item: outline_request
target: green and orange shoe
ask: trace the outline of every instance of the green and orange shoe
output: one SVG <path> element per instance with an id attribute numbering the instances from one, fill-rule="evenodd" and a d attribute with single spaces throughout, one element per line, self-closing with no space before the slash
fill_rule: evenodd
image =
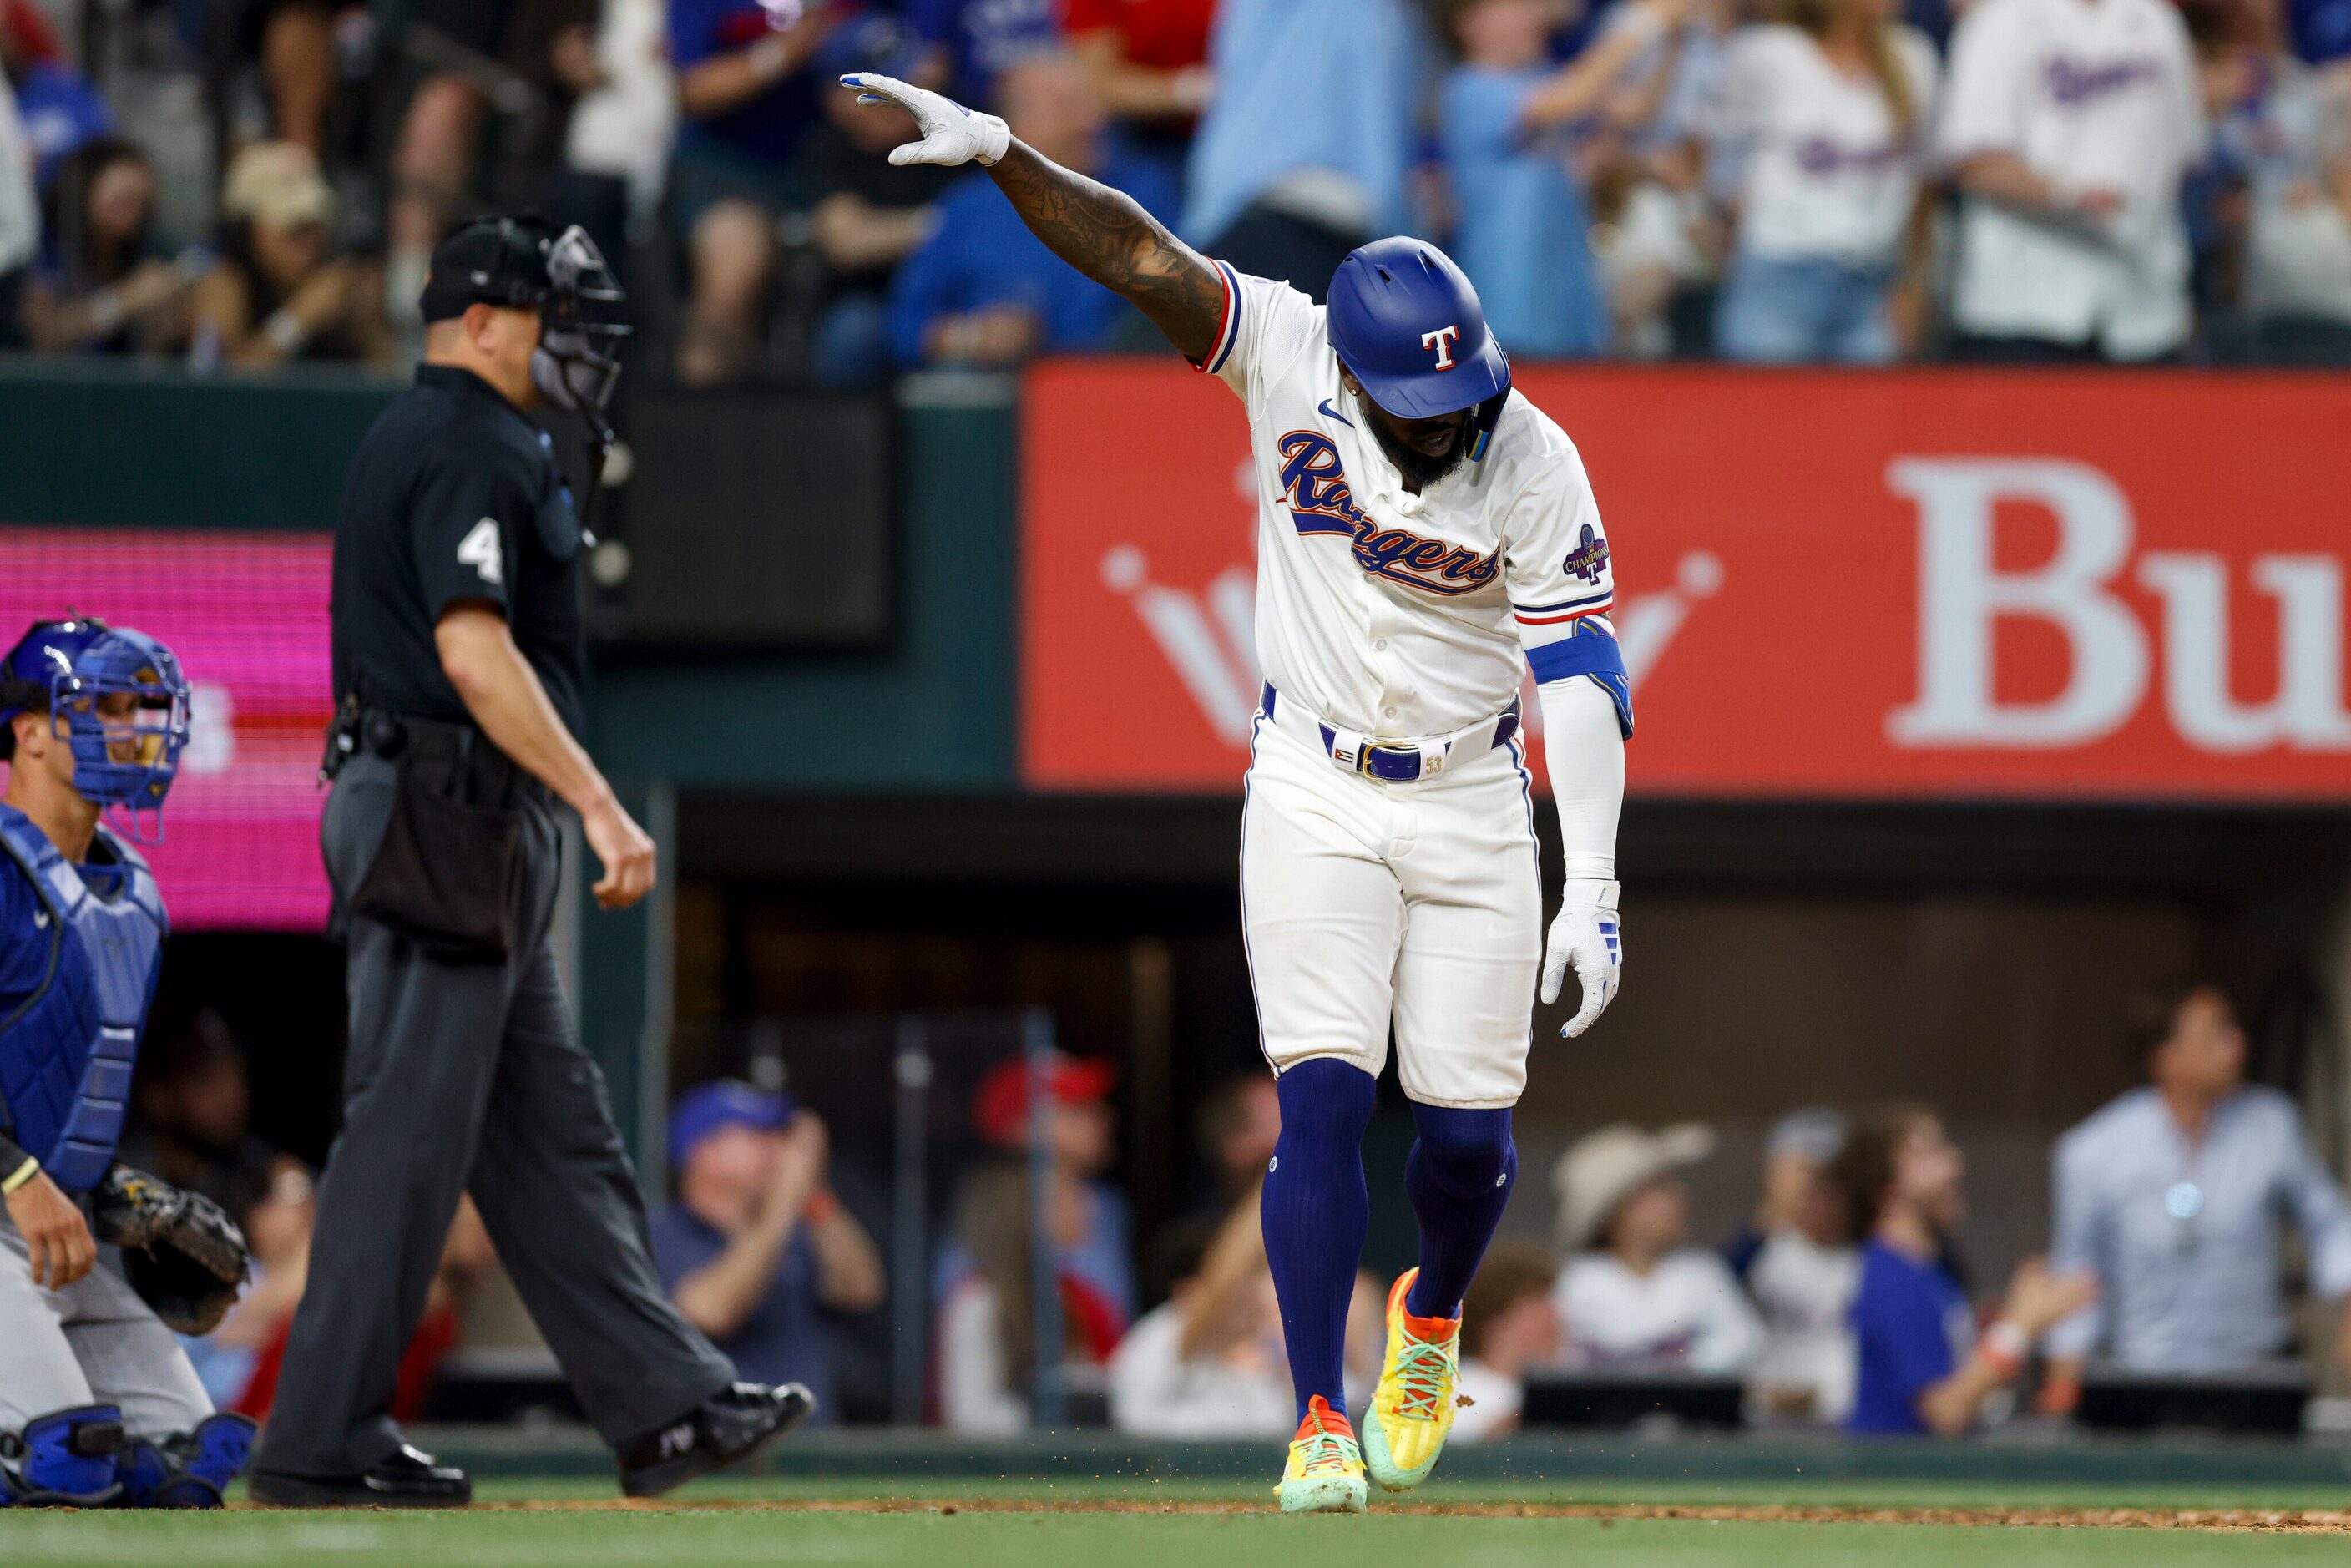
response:
<path id="1" fill-rule="evenodd" d="M 1386 1345 L 1382 1371 L 1364 1432 L 1363 1451 L 1371 1476 L 1387 1491 L 1407 1490 L 1427 1478 L 1444 1447 L 1455 1417 L 1460 1319 L 1411 1316 L 1405 1302 L 1418 1270 L 1410 1269 L 1395 1281 L 1386 1300 Z"/>
<path id="2" fill-rule="evenodd" d="M 1364 1461 L 1353 1430 L 1345 1416 L 1332 1410 L 1323 1396 L 1315 1396 L 1290 1448 L 1283 1477 L 1276 1490 L 1283 1513 L 1332 1512 L 1364 1513 L 1368 1492 Z"/>

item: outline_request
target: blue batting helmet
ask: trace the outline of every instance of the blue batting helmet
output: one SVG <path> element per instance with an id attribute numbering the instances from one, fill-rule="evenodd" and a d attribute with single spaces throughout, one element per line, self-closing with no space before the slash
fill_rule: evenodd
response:
<path id="1" fill-rule="evenodd" d="M 1327 315 L 1331 342 L 1342 363 L 1382 409 L 1401 419 L 1428 419 L 1493 402 L 1506 395 L 1511 384 L 1508 361 L 1489 328 L 1475 288 L 1458 266 L 1433 244 L 1400 235 L 1374 242 L 1353 251 L 1337 268 L 1330 287 Z"/>
<path id="2" fill-rule="evenodd" d="M 87 800 L 130 811 L 132 838 L 146 842 L 139 813 L 160 811 L 189 735 L 190 688 L 171 649 L 147 634 L 88 617 L 36 623 L 0 662 L 0 726 L 25 711 L 47 712 L 54 727 L 60 717 L 75 760 L 74 788 Z M 134 699 L 131 716 L 110 718 L 99 711 L 99 697 L 124 694 Z"/>

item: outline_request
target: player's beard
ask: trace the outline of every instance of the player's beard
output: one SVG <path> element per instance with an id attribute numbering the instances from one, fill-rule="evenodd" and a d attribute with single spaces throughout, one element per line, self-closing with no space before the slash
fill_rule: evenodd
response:
<path id="1" fill-rule="evenodd" d="M 1462 465 L 1468 450 L 1467 420 L 1457 426 L 1453 442 L 1443 455 L 1432 456 L 1405 444 L 1393 434 L 1383 418 L 1368 407 L 1363 411 L 1378 445 L 1415 493 L 1424 493 Z"/>

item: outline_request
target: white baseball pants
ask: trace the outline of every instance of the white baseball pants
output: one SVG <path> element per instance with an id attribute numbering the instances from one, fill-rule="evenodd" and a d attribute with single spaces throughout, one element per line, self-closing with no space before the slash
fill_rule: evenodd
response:
<path id="1" fill-rule="evenodd" d="M 191 1429 L 214 1412 L 212 1404 L 175 1336 L 103 1260 L 82 1279 L 58 1291 L 35 1285 L 24 1240 L 5 1214 L 0 1214 L 0 1432 L 18 1432 L 29 1420 L 64 1409 L 100 1403 L 118 1406 L 132 1436 L 154 1438 Z"/>
<path id="2" fill-rule="evenodd" d="M 1311 1057 L 1337 1057 L 1376 1075 L 1384 1068 L 1392 1023 L 1402 1085 L 1414 1102 L 1448 1107 L 1493 1108 L 1513 1105 L 1523 1091 L 1542 934 L 1541 894 L 1528 777 L 1518 740 L 1452 764 L 1438 777 L 1409 784 L 1384 783 L 1341 767 L 1302 737 L 1260 718 L 1256 727 L 1244 813 L 1241 878 L 1244 926 L 1264 1051 L 1277 1073 Z"/>

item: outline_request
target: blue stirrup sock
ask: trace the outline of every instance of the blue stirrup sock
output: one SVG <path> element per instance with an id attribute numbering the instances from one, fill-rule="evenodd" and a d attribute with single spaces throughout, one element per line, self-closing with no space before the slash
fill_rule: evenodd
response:
<path id="1" fill-rule="evenodd" d="M 1275 1285 L 1299 1416 L 1303 1421 L 1310 1398 L 1321 1395 L 1339 1415 L 1345 1415 L 1343 1357 L 1347 1315 L 1368 1227 L 1369 1205 L 1360 1148 L 1375 1104 L 1376 1080 L 1359 1068 L 1335 1059 L 1317 1058 L 1291 1066 L 1277 1080 L 1282 1126 L 1262 1189 L 1260 1214 L 1268 1260 Z"/>
<path id="2" fill-rule="evenodd" d="M 1460 1109 L 1414 1103 L 1417 1137 L 1406 1162 L 1405 1186 L 1419 1224 L 1418 1274 L 1405 1299 L 1405 1312 L 1417 1317 L 1458 1318 L 1463 1299 L 1502 1216 L 1516 1179 L 1517 1165 L 1509 1109 Z"/>

